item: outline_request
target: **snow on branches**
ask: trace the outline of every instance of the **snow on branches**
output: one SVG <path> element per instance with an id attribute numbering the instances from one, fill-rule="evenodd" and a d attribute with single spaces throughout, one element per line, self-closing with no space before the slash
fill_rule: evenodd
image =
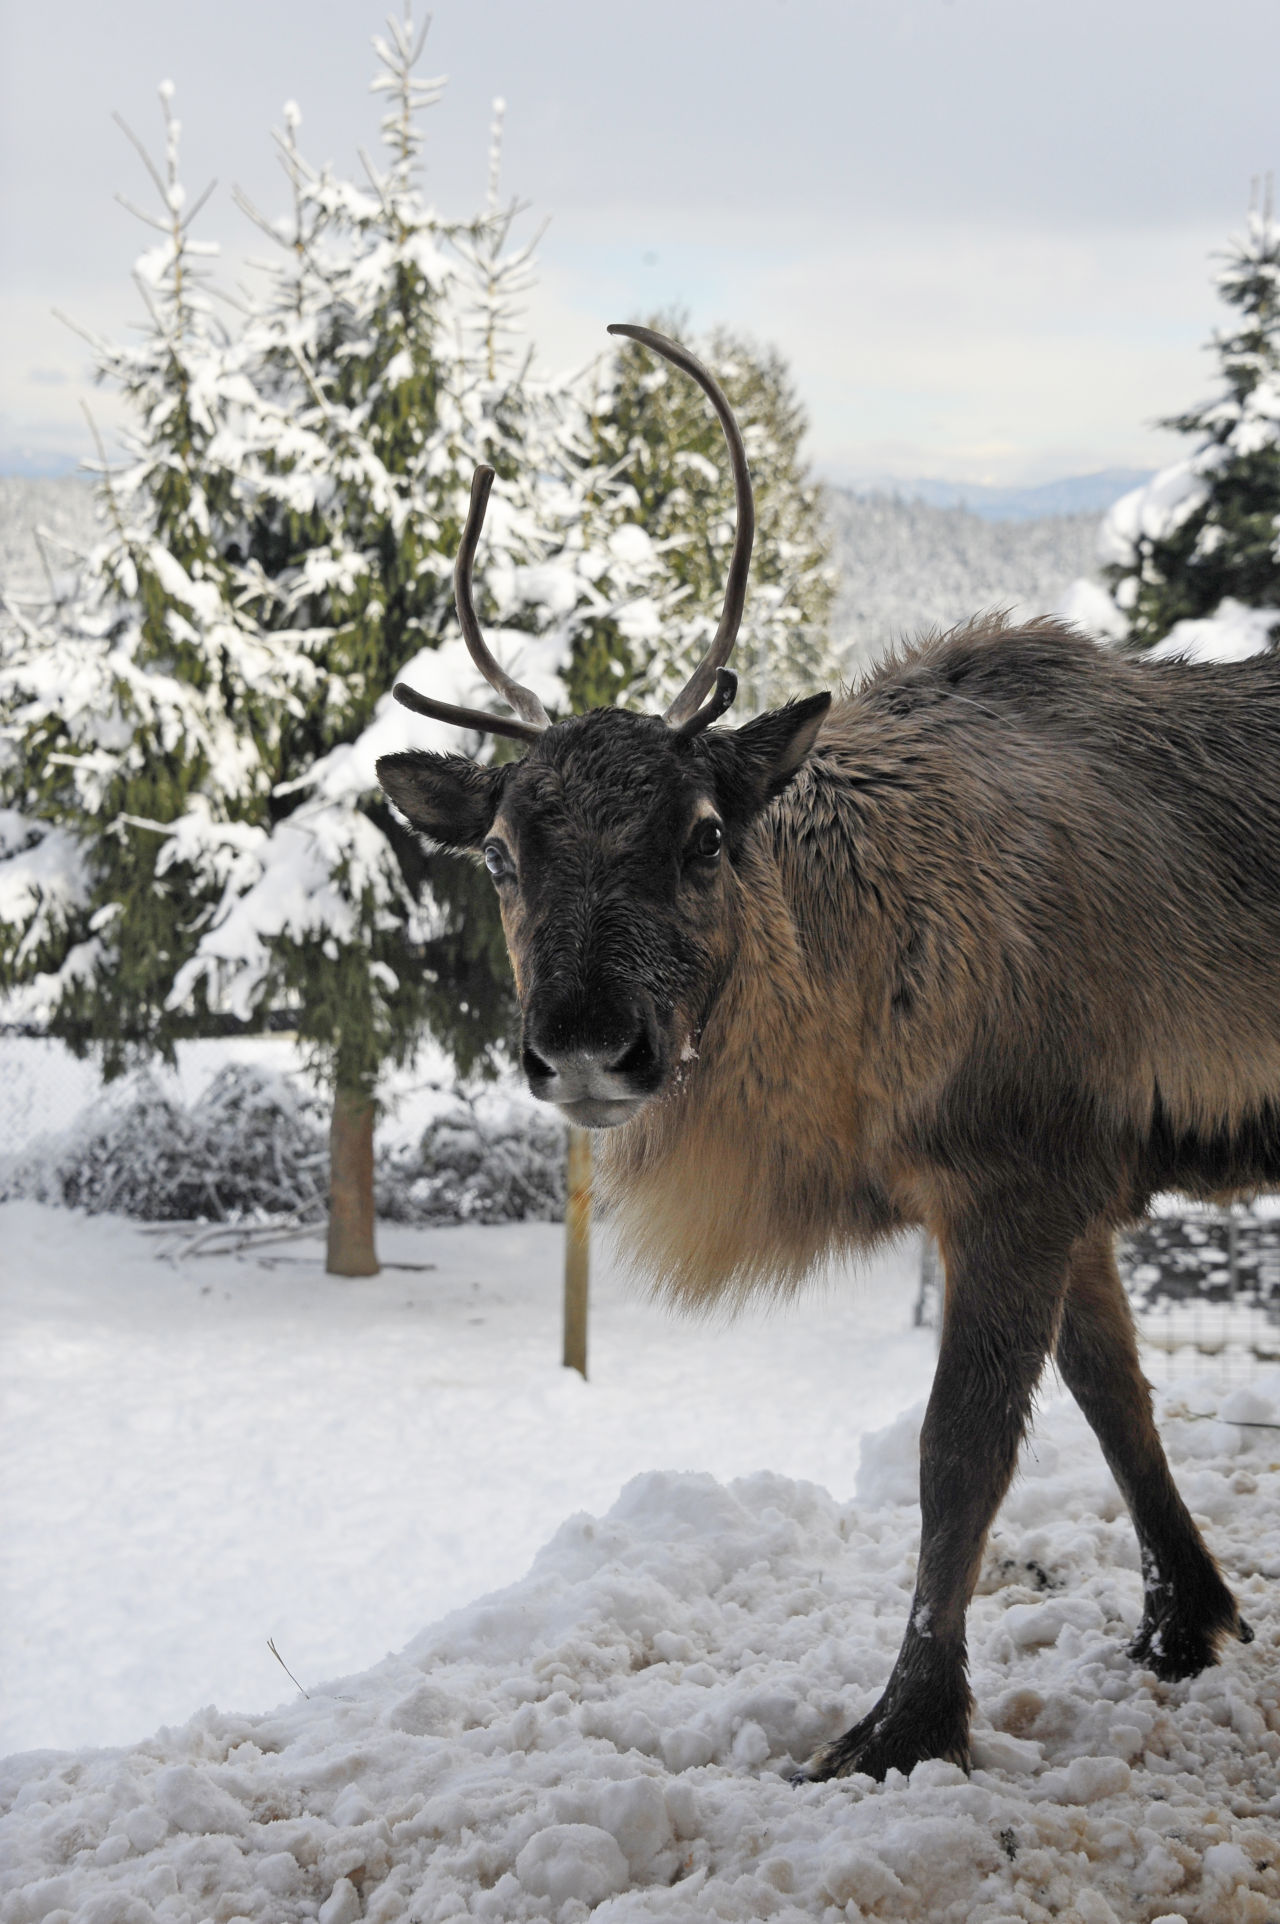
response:
<path id="1" fill-rule="evenodd" d="M 1280 229 L 1268 189 L 1264 200 L 1251 211 L 1244 234 L 1232 240 L 1217 285 L 1222 298 L 1241 315 L 1235 330 L 1214 337 L 1222 381 L 1212 398 L 1164 424 L 1194 439 L 1192 452 L 1116 503 L 1103 525 L 1098 548 L 1107 590 L 1085 589 L 1071 609 L 1080 619 L 1128 645 L 1161 654 L 1230 661 L 1276 646 L 1280 633 Z"/>
<path id="2" fill-rule="evenodd" d="M 123 465 L 98 462 L 104 536 L 59 607 L 11 606 L 0 630 L 0 990 L 77 1046 L 101 1047 L 109 1074 L 217 1021 L 290 1020 L 333 1086 L 364 1097 L 432 1031 L 465 1072 L 511 1032 L 513 1011 L 493 895 L 482 875 L 424 849 L 385 801 L 373 775 L 377 756 L 413 745 L 491 754 L 495 745 L 406 713 L 389 696 L 398 678 L 464 707 L 492 702 L 457 632 L 451 578 L 477 462 L 497 471 L 474 577 L 475 602 L 495 655 L 554 715 L 621 698 L 650 703 L 682 684 L 715 626 L 732 532 L 732 499 L 717 425 L 699 397 L 630 350 L 576 379 L 541 376 L 521 326 L 538 243 L 501 187 L 503 103 L 494 103 L 484 201 L 468 219 L 445 219 L 423 192 L 423 117 L 443 83 L 418 77 L 425 36 L 407 12 L 375 40 L 383 145 L 352 180 L 307 159 L 295 103 L 275 136 L 288 197 L 281 218 L 236 199 L 271 247 L 253 292 L 217 302 L 209 246 L 193 231 L 208 194 L 189 200 L 180 173 L 180 128 L 166 84 L 161 160 L 129 132 L 154 188 L 154 208 L 134 208 L 154 234 L 135 271 L 147 321 L 136 345 L 93 342 L 101 377 L 125 395 L 132 421 Z M 813 493 L 797 457 L 802 421 L 779 361 L 718 336 L 711 351 L 741 412 L 761 506 L 756 568 L 739 650 L 748 709 L 835 678 L 826 629 L 831 587 Z"/>
<path id="3" fill-rule="evenodd" d="M 633 690 L 633 699 L 662 704 L 673 697 L 705 654 L 717 626 L 734 535 L 733 491 L 718 424 L 704 398 L 685 378 L 633 346 L 623 345 L 600 375 L 583 423 L 580 459 L 588 479 L 588 526 L 613 565 L 637 570 L 644 590 L 610 617 L 583 622 L 574 675 L 595 701 L 611 699 L 609 679 Z M 748 714 L 842 680 L 842 665 L 831 642 L 829 619 L 836 584 L 819 490 L 808 478 L 800 452 L 805 420 L 780 357 L 720 330 L 697 348 L 720 380 L 741 424 L 757 501 L 757 532 L 751 582 L 733 661 L 740 678 L 739 713 Z M 684 337 L 683 321 L 659 316 L 651 324 Z"/>

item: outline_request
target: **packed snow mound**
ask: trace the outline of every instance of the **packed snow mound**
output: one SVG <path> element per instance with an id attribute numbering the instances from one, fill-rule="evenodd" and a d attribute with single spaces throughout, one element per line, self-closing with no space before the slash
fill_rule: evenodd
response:
<path id="1" fill-rule="evenodd" d="M 650 1473 L 632 1480 L 605 1518 L 577 1515 L 561 1526 L 523 1581 L 454 1614 L 369 1672 L 329 1684 L 267 1716 L 207 1711 L 133 1749 L 17 1756 L 2 1768 L 0 1924 L 136 1924 L 226 1921 L 557 1920 L 917 1919 L 939 1924 L 1074 1918 L 1082 1924 L 1265 1924 L 1280 1909 L 1280 1619 L 1267 1580 L 1280 1574 L 1280 1441 L 1280 1376 L 1217 1405 L 1166 1404 L 1163 1426 L 1177 1472 L 1258 1633 L 1194 1682 L 1163 1685 L 1123 1654 L 1141 1600 L 1136 1548 L 1118 1497 L 1073 1405 L 1051 1404 L 1003 1513 L 971 1615 L 972 1676 L 979 1704 L 972 1776 L 936 1761 L 877 1786 L 864 1778 L 793 1788 L 788 1774 L 812 1749 L 870 1706 L 886 1677 L 911 1593 L 919 1516 L 889 1475 L 916 1447 L 910 1420 L 869 1443 L 865 1485 L 880 1501 L 840 1504 L 816 1486 L 762 1473 L 724 1486 L 705 1474 Z"/>

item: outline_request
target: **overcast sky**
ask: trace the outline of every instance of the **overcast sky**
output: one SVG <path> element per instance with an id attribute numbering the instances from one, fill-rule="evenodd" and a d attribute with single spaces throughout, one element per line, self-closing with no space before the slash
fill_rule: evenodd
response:
<path id="1" fill-rule="evenodd" d="M 424 66 L 450 76 L 445 100 L 428 113 L 428 185 L 445 214 L 472 212 L 483 197 L 490 101 L 508 100 L 505 183 L 549 220 L 529 322 L 546 364 L 565 367 L 596 352 L 604 323 L 681 304 L 699 326 L 721 321 L 777 344 L 790 361 L 812 421 L 811 451 L 826 472 L 1022 482 L 1165 459 L 1177 443 L 1150 424 L 1195 399 L 1211 378 L 1202 343 L 1220 319 L 1211 256 L 1242 223 L 1252 180 L 1280 162 L 1280 7 L 1275 0 L 643 0 L 438 0 Z M 87 385 L 84 346 L 50 317 L 55 305 L 89 328 L 119 334 L 138 317 L 129 269 L 144 236 L 112 195 L 146 193 L 140 165 L 110 117 L 114 108 L 151 141 L 159 135 L 158 81 L 174 80 L 189 190 L 220 181 L 199 229 L 237 264 L 254 239 L 230 200 L 234 183 L 274 212 L 283 199 L 269 135 L 287 98 L 300 102 L 304 150 L 354 171 L 356 147 L 377 142 L 369 41 L 386 8 L 369 0 L 1 0 L 0 161 L 3 183 L 0 391 L 0 470 L 20 451 L 83 452 L 82 395 L 107 419 L 110 405 Z"/>

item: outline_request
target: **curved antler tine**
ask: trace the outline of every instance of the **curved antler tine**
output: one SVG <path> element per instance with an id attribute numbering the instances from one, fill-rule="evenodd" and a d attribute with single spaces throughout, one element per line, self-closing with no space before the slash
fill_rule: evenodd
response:
<path id="1" fill-rule="evenodd" d="M 404 683 L 396 683 L 392 691 L 394 698 L 412 711 L 456 726 L 470 728 L 526 741 L 536 741 L 543 730 L 528 723 L 439 701 L 421 694 Z"/>
<path id="2" fill-rule="evenodd" d="M 461 630 L 471 657 L 485 677 L 529 727 L 519 737 L 533 739 L 550 726 L 550 719 L 537 695 L 505 674 L 486 644 L 473 606 L 471 570 L 495 474 L 492 468 L 481 463 L 474 472 L 467 518 L 454 570 L 455 603 Z M 494 732 L 514 733 L 509 726 Z M 486 725 L 494 729 L 492 719 Z"/>
<path id="3" fill-rule="evenodd" d="M 710 692 L 718 670 L 727 662 L 734 646 L 743 611 L 755 525 L 754 499 L 743 439 L 729 402 L 711 373 L 686 349 L 650 328 L 628 324 L 610 324 L 608 333 L 628 337 L 651 349 L 692 377 L 707 395 L 719 419 L 731 456 L 736 502 L 736 529 L 720 623 L 708 654 L 666 712 L 665 718 L 673 727 L 685 724 L 695 715 Z"/>
<path id="4" fill-rule="evenodd" d="M 738 689 L 738 675 L 726 667 L 718 667 L 715 673 L 716 686 L 709 700 L 684 722 L 677 725 L 677 732 L 685 739 L 695 736 L 715 722 L 734 702 Z"/>

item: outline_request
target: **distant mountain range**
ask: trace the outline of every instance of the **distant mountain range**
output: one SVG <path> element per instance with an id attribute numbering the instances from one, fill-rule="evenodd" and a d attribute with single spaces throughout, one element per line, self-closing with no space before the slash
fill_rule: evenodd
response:
<path id="1" fill-rule="evenodd" d="M 1024 521 L 1065 514 L 1103 514 L 1119 497 L 1149 480 L 1154 470 L 1112 468 L 1089 474 L 1067 477 L 1029 487 L 1009 487 L 926 478 L 905 478 L 882 475 L 850 480 L 833 477 L 833 484 L 856 496 L 889 496 L 942 508 L 963 508 L 990 521 Z"/>
<path id="2" fill-rule="evenodd" d="M 1152 470 L 1111 468 L 1093 473 L 1067 477 L 1029 487 L 1010 487 L 928 478 L 903 478 L 883 474 L 852 478 L 834 471 L 828 478 L 832 486 L 857 496 L 889 496 L 943 508 L 962 507 L 988 521 L 1025 521 L 1061 514 L 1104 513 L 1120 496 L 1151 478 Z M 79 464 L 73 456 L 0 447 L 0 476 L 49 479 L 73 475 Z"/>
<path id="3" fill-rule="evenodd" d="M 64 452 L 35 450 L 10 446 L 0 446 L 0 479 L 28 478 L 51 479 L 74 475 L 80 466 L 82 458 Z"/>

